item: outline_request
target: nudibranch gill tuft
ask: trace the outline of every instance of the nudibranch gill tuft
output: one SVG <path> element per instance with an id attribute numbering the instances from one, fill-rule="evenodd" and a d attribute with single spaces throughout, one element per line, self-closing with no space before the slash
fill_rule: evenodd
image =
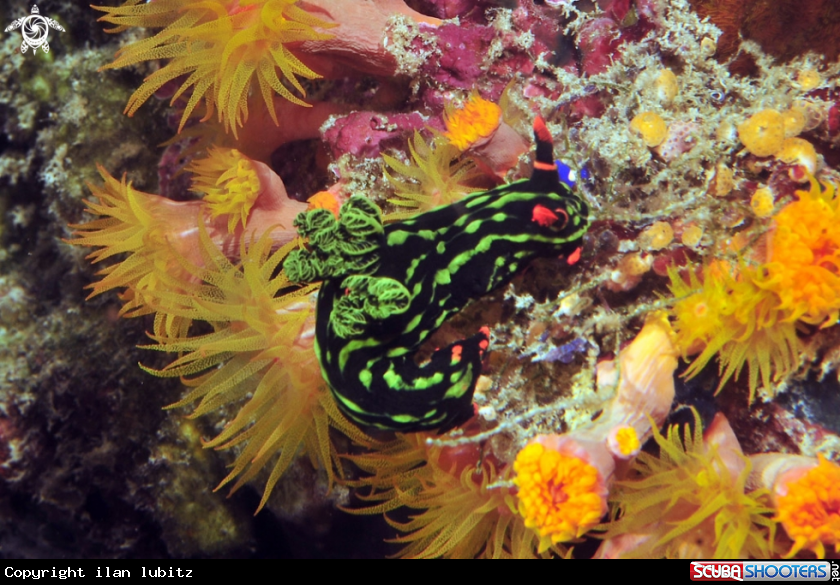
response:
<path id="1" fill-rule="evenodd" d="M 587 204 L 560 181 L 553 160 L 551 135 L 539 116 L 535 122 L 536 160 L 531 178 L 469 196 L 458 202 L 426 212 L 411 219 L 383 226 L 379 208 L 362 196 L 351 197 L 340 210 L 339 218 L 323 208 L 300 214 L 295 222 L 301 236 L 309 238 L 307 248 L 291 252 L 285 264 L 288 277 L 297 282 L 323 281 L 317 301 L 316 350 L 323 374 L 342 412 L 359 425 L 406 432 L 426 430 L 447 431 L 473 416 L 472 398 L 483 357 L 489 345 L 489 329 L 483 328 L 473 336 L 436 350 L 426 365 L 415 363 L 416 350 L 449 318 L 473 300 L 507 283 L 534 258 L 579 254 L 579 242 L 589 226 Z"/>

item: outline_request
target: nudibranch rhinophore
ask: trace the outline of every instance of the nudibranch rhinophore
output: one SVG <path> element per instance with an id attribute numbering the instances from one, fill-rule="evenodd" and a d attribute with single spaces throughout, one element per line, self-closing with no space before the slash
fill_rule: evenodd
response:
<path id="1" fill-rule="evenodd" d="M 449 318 L 473 300 L 507 283 L 534 258 L 569 254 L 573 259 L 589 223 L 587 204 L 558 179 L 550 133 L 541 117 L 535 119 L 536 159 L 531 177 L 490 191 L 473 194 L 453 204 L 435 209 L 408 220 L 383 226 L 380 209 L 366 198 L 354 195 L 342 206 L 338 219 L 326 209 L 311 210 L 298 216 L 295 223 L 301 236 L 308 238 L 307 248 L 292 252 L 284 263 L 288 277 L 297 283 L 324 280 L 318 296 L 315 350 L 324 376 L 342 412 L 359 425 L 405 432 L 451 429 L 473 416 L 472 398 L 483 358 L 489 344 L 489 329 L 483 328 L 473 336 L 434 351 L 429 362 L 419 366 L 414 360 L 418 348 Z"/>

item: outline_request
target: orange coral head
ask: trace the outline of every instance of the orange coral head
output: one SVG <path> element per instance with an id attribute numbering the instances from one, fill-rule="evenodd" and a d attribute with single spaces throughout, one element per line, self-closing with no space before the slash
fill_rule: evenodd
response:
<path id="1" fill-rule="evenodd" d="M 793 546 L 785 557 L 790 558 L 803 549 L 812 550 L 821 560 L 825 555 L 825 545 L 834 545 L 835 551 L 840 552 L 840 466 L 819 455 L 817 465 L 795 467 L 780 474 L 775 483 L 774 496 L 777 507 L 777 519 L 794 542 Z"/>
<path id="2" fill-rule="evenodd" d="M 451 144 L 471 156 L 484 171 L 503 179 L 506 173 L 518 163 L 519 157 L 528 150 L 528 144 L 514 129 L 503 120 L 501 107 L 473 93 L 462 108 L 454 110 L 448 109 L 445 116 L 447 131 L 445 135 Z"/>
<path id="3" fill-rule="evenodd" d="M 786 312 L 785 321 L 801 320 L 812 325 L 827 327 L 835 323 L 840 315 L 840 231 L 836 228 L 840 221 L 840 197 L 836 196 L 834 184 L 824 183 L 825 191 L 814 177 L 810 177 L 811 187 L 809 191 L 800 190 L 796 192 L 799 199 L 783 207 L 775 217 L 775 229 L 769 234 L 768 249 L 767 276 L 761 287 L 769 287 L 778 295 L 780 308 Z"/>
<path id="4" fill-rule="evenodd" d="M 487 139 L 494 133 L 501 123 L 502 116 L 500 107 L 494 103 L 484 99 L 473 93 L 462 107 L 446 113 L 445 120 L 447 131 L 445 135 L 451 144 L 463 151 L 478 143 Z"/>
<path id="5" fill-rule="evenodd" d="M 598 523 L 607 510 L 607 479 L 597 466 L 599 457 L 592 458 L 580 443 L 557 436 L 542 436 L 531 442 L 517 454 L 514 464 L 515 477 L 514 482 L 518 487 L 518 511 L 525 521 L 526 526 L 535 530 L 540 537 L 539 552 L 545 551 L 554 544 L 575 539 L 583 535 Z M 609 472 L 611 476 L 611 459 L 607 456 Z"/>

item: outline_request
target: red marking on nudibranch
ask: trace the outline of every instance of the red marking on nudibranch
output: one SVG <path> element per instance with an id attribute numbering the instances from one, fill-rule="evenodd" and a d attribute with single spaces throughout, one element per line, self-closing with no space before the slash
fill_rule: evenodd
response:
<path id="1" fill-rule="evenodd" d="M 462 353 L 463 346 L 457 345 L 453 346 L 451 352 L 452 352 L 451 361 L 452 364 L 456 364 L 460 362 Z"/>
<path id="2" fill-rule="evenodd" d="M 538 140 L 545 142 L 552 142 L 552 138 L 551 134 L 548 129 L 542 116 L 535 116 L 533 128 Z"/>
<path id="3" fill-rule="evenodd" d="M 348 288 L 345 288 L 344 294 L 345 296 L 349 296 L 351 294 L 351 290 L 348 286 Z"/>
<path id="4" fill-rule="evenodd" d="M 554 171 L 558 170 L 556 164 L 550 163 L 552 164 L 535 161 L 533 164 L 534 168 L 538 170 Z"/>
<path id="5" fill-rule="evenodd" d="M 490 331 L 488 326 L 482 326 L 479 331 L 487 338 L 479 342 L 479 347 L 482 353 L 486 350 L 489 345 L 489 339 Z"/>
<path id="6" fill-rule="evenodd" d="M 545 206 L 538 204 L 533 208 L 532 217 L 532 221 L 537 223 L 541 226 L 546 227 L 551 225 L 559 219 L 557 215 Z"/>
<path id="7" fill-rule="evenodd" d="M 578 247 L 572 254 L 570 254 L 567 260 L 568 265 L 572 265 L 576 263 L 580 260 L 582 248 Z"/>

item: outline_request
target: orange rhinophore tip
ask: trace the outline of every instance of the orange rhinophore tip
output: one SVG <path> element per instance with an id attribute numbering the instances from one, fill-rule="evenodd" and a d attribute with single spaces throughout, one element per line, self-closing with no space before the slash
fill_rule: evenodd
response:
<path id="1" fill-rule="evenodd" d="M 551 134 L 548 129 L 542 116 L 537 115 L 534 121 L 534 126 L 533 126 L 535 134 L 540 141 L 548 142 L 552 142 L 552 138 Z"/>

